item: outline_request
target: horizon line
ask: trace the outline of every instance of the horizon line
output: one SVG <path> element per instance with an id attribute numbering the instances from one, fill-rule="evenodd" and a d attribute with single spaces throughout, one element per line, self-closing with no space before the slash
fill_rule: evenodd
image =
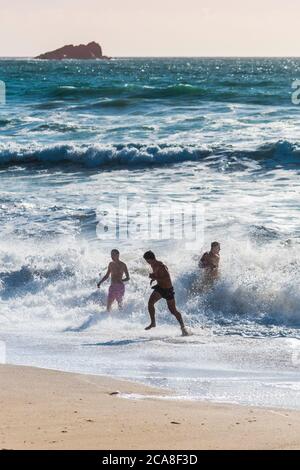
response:
<path id="1" fill-rule="evenodd" d="M 119 55 L 121 56 L 115 55 L 117 56 L 106 56 L 109 57 L 107 60 L 117 59 L 129 59 L 136 58 L 136 59 L 157 58 L 213 58 L 231 59 L 248 58 L 300 58 L 300 55 L 198 55 L 150 55 L 144 55 L 146 56 L 138 55 Z M 46 60 L 50 60 L 52 61 L 56 59 L 36 59 L 36 56 L 32 56 L 28 55 L 20 56 L 15 55 L 11 56 L 1 56 L 0 54 L 0 59 L 34 59 L 44 61 Z M 74 60 L 91 61 L 97 61 L 106 60 L 105 58 L 101 59 L 57 59 L 59 61 L 70 61 Z"/>

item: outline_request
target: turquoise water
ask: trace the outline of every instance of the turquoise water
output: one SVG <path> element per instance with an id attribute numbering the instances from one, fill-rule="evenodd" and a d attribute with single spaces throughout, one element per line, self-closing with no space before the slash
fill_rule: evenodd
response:
<path id="1" fill-rule="evenodd" d="M 300 59 L 191 59 L 120 59 L 96 62 L 53 62 L 5 60 L 0 61 L 0 77 L 7 85 L 7 106 L 1 112 L 1 162 L 6 163 L 18 151 L 18 159 L 50 162 L 54 159 L 62 163 L 65 159 L 85 165 L 101 166 L 107 164 L 170 163 L 175 160 L 199 160 L 209 152 L 230 158 L 233 151 L 233 158 L 256 157 L 255 150 L 266 144 L 271 145 L 259 157 L 269 159 L 275 154 L 279 159 L 283 151 L 289 154 L 293 152 L 292 144 L 297 141 L 299 109 L 291 104 L 292 82 L 300 76 Z M 275 145 L 280 140 L 286 141 L 282 148 Z M 167 155 L 161 158 L 162 148 Z M 176 149 L 167 150 L 175 144 Z"/>
<path id="2" fill-rule="evenodd" d="M 129 59 L 93 62 L 45 62 L 33 60 L 0 60 L 0 79 L 6 83 L 8 102 L 0 107 L 0 339 L 7 341 L 8 361 L 84 372 L 107 373 L 171 387 L 184 396 L 250 403 L 298 407 L 299 398 L 300 254 L 299 184 L 300 161 L 300 108 L 291 102 L 292 82 L 300 77 L 300 59 Z M 204 240 L 192 251 L 176 240 L 120 240 L 105 244 L 97 238 L 98 208 L 113 202 L 120 193 L 150 206 L 162 203 L 168 208 L 179 202 L 186 208 L 198 203 L 203 207 L 205 220 Z M 162 305 L 159 309 L 159 328 L 145 336 L 143 329 L 147 322 L 148 272 L 142 258 L 143 250 L 153 248 L 169 266 L 174 280 L 178 304 L 194 334 L 193 339 L 180 340 L 178 330 Z M 119 246 L 131 272 L 124 312 L 108 318 L 105 313 L 106 286 L 101 292 L 94 289 L 100 272 L 105 272 L 111 246 Z M 213 291 L 196 296 L 190 287 L 200 275 L 197 266 L 199 256 L 215 238 L 221 242 L 221 276 Z"/>

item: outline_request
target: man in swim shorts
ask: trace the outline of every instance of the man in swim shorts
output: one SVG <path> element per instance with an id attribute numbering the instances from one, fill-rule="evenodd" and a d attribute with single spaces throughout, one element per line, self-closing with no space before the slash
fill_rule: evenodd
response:
<path id="1" fill-rule="evenodd" d="M 162 299 L 162 298 L 166 300 L 169 310 L 175 317 L 180 325 L 183 336 L 187 336 L 188 333 L 184 324 L 181 313 L 177 309 L 175 301 L 175 294 L 168 268 L 160 261 L 158 261 L 152 251 L 149 251 L 144 254 L 144 259 L 152 267 L 152 272 L 149 276 L 151 280 L 151 284 L 156 281 L 156 285 L 152 287 L 153 291 L 149 299 L 148 306 L 149 313 L 151 321 L 150 325 L 144 329 L 149 330 L 156 327 L 155 312 L 155 303 Z"/>
<path id="2" fill-rule="evenodd" d="M 123 300 L 125 292 L 125 287 L 124 282 L 129 281 L 130 277 L 126 264 L 119 260 L 120 254 L 118 250 L 114 249 L 111 252 L 112 263 L 110 261 L 107 272 L 97 285 L 98 288 L 100 288 L 101 284 L 111 277 L 111 284 L 109 290 L 107 301 L 107 311 L 110 312 L 114 301 L 117 301 L 120 310 L 123 306 Z"/>

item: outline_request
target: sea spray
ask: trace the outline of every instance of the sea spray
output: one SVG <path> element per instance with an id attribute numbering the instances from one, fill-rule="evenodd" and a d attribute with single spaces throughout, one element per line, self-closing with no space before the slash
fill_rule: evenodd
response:
<path id="1" fill-rule="evenodd" d="M 300 296 L 299 288 L 300 272 L 300 262 L 298 246 L 288 247 L 275 242 L 260 246 L 256 244 L 238 245 L 232 243 L 223 248 L 226 252 L 221 259 L 221 276 L 211 291 L 201 292 L 202 275 L 192 255 L 181 256 L 180 252 L 169 260 L 164 256 L 164 250 L 158 252 L 162 259 L 169 264 L 172 273 L 179 306 L 190 324 L 197 327 L 206 325 L 219 327 L 223 325 L 234 326 L 236 333 L 243 334 L 250 322 L 258 331 L 268 333 L 268 326 L 280 327 L 288 336 L 290 328 L 299 328 L 300 324 L 299 306 Z M 104 273 L 108 262 L 108 253 L 103 252 L 100 247 L 94 248 L 83 242 L 66 239 L 50 243 L 20 244 L 17 252 L 13 245 L 5 244 L 0 251 L 2 270 L 0 274 L 1 323 L 28 330 L 49 328 L 55 331 L 78 328 L 92 316 L 105 312 L 105 300 L 106 286 L 99 292 L 96 288 L 99 269 Z M 138 329 L 146 318 L 147 300 L 151 292 L 148 287 L 147 269 L 143 262 L 141 250 L 131 253 L 127 247 L 123 256 L 127 259 L 131 275 L 131 281 L 127 286 L 125 307 L 122 317 L 128 323 L 135 322 Z M 160 321 L 164 324 L 172 324 L 173 318 L 168 314 L 164 314 Z"/>

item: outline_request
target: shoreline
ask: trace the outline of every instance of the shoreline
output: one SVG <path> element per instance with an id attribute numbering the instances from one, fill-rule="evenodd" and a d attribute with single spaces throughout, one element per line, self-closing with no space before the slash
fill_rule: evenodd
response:
<path id="1" fill-rule="evenodd" d="M 0 395 L 1 408 L 0 415 L 0 449 L 96 449 L 127 450 L 184 449 L 188 450 L 205 449 L 300 449 L 300 411 L 251 407 L 246 406 L 174 399 L 159 399 L 157 395 L 168 398 L 169 392 L 134 382 L 100 376 L 78 374 L 24 366 L 0 365 L 1 384 Z"/>

